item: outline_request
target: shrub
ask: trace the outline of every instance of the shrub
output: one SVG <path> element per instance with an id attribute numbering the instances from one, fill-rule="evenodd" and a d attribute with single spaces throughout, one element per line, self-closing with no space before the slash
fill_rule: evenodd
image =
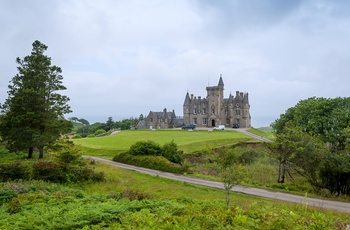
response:
<path id="1" fill-rule="evenodd" d="M 62 183 L 66 181 L 66 177 L 64 168 L 56 163 L 52 162 L 39 161 L 34 163 L 33 163 L 32 167 L 33 169 L 32 174 L 32 178 L 36 180 L 50 181 L 51 182 Z"/>
<path id="2" fill-rule="evenodd" d="M 59 183 L 71 182 L 88 181 L 100 181 L 104 179 L 104 174 L 95 172 L 88 166 L 86 161 L 82 157 L 80 151 L 75 147 L 74 143 L 68 140 L 62 140 L 55 145 L 51 147 L 50 153 L 54 156 L 52 162 L 47 162 L 43 161 L 37 162 L 33 164 L 33 179 L 48 181 Z"/>
<path id="3" fill-rule="evenodd" d="M 91 138 L 96 136 L 94 134 L 90 134 L 86 136 L 88 137 L 86 138 Z"/>
<path id="4" fill-rule="evenodd" d="M 181 153 L 183 152 L 178 151 L 178 149 L 177 144 L 172 141 L 172 142 L 164 144 L 162 148 L 161 149 L 161 155 L 170 161 L 174 163 L 181 163 L 183 159 Z"/>
<path id="5" fill-rule="evenodd" d="M 185 167 L 173 164 L 163 157 L 161 156 L 134 156 L 130 154 L 127 152 L 123 152 L 113 158 L 113 161 L 121 162 L 122 163 L 129 164 L 142 167 L 158 170 L 168 172 L 181 174 L 186 173 L 184 172 L 189 173 L 189 171 L 188 167 Z"/>
<path id="6" fill-rule="evenodd" d="M 135 156 L 140 155 L 150 155 L 157 156 L 161 155 L 161 149 L 159 145 L 153 141 L 149 140 L 147 141 L 139 141 L 130 147 L 129 152 L 130 154 Z"/>
<path id="7" fill-rule="evenodd" d="M 259 155 L 256 151 L 252 150 L 250 150 L 243 152 L 239 157 L 238 155 L 238 159 L 237 159 L 239 163 L 246 165 L 247 164 L 251 164 L 257 159 Z"/>
<path id="8" fill-rule="evenodd" d="M 0 164 L 0 181 L 4 182 L 9 180 L 28 179 L 29 177 L 29 170 L 27 166 L 23 165 L 21 161 L 18 161 L 13 163 L 7 164 Z"/>
<path id="9" fill-rule="evenodd" d="M 82 138 L 82 136 L 78 134 L 75 135 L 71 138 L 74 139 L 78 139 Z"/>
<path id="10" fill-rule="evenodd" d="M 100 135 L 101 134 L 105 133 L 107 132 L 103 129 L 99 129 L 95 131 L 94 134 L 96 136 Z"/>

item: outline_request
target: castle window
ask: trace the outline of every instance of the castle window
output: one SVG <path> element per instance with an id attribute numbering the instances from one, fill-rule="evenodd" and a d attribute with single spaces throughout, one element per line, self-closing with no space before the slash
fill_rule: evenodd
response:
<path id="1" fill-rule="evenodd" d="M 153 118 L 150 118 L 150 122 L 153 122 Z"/>
<path id="2" fill-rule="evenodd" d="M 203 114 L 206 114 L 206 108 L 203 108 Z"/>
<path id="3" fill-rule="evenodd" d="M 196 109 L 195 110 L 194 108 L 193 113 L 196 114 Z"/>
<path id="4" fill-rule="evenodd" d="M 225 110 L 225 116 L 228 116 L 229 115 L 229 111 L 227 110 Z"/>
<path id="5" fill-rule="evenodd" d="M 236 115 L 238 116 L 242 115 L 240 113 L 240 110 L 236 110 Z"/>
<path id="6" fill-rule="evenodd" d="M 193 118 L 193 124 L 195 124 L 196 126 L 197 122 L 197 118 Z"/>
<path id="7" fill-rule="evenodd" d="M 202 125 L 207 125 L 208 123 L 208 119 L 206 118 L 202 118 Z"/>

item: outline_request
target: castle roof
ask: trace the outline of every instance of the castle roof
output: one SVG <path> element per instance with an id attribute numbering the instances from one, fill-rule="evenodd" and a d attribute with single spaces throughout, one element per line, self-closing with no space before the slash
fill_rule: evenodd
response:
<path id="1" fill-rule="evenodd" d="M 219 81 L 218 86 L 224 86 L 223 79 L 222 78 L 222 74 L 220 74 L 220 78 Z"/>
<path id="2" fill-rule="evenodd" d="M 190 96 L 189 98 L 189 93 L 187 92 L 184 103 L 184 106 L 189 106 L 191 103 Z"/>

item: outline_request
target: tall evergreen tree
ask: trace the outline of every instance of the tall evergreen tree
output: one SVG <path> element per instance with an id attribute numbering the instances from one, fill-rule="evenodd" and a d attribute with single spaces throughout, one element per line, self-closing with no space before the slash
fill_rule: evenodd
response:
<path id="1" fill-rule="evenodd" d="M 52 144 L 59 138 L 61 134 L 70 130 L 72 126 L 71 122 L 64 119 L 63 115 L 71 112 L 70 107 L 67 103 L 69 98 L 58 93 L 58 91 L 67 89 L 62 83 L 63 78 L 61 74 L 62 72 L 61 68 L 51 64 L 51 58 L 43 54 L 49 48 L 39 41 L 34 41 L 31 54 L 22 59 L 16 58 L 18 73 L 12 79 L 9 86 L 8 97 L 5 102 L 1 107 L 2 116 L 0 122 L 0 135 L 10 151 L 15 151 L 28 150 L 28 158 L 32 158 L 34 149 L 39 149 L 39 158 L 43 158 L 44 152 L 44 147 Z"/>

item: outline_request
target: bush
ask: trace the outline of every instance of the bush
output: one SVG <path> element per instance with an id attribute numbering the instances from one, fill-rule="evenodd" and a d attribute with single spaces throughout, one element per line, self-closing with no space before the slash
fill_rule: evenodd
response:
<path id="1" fill-rule="evenodd" d="M 130 154 L 135 156 L 140 155 L 150 155 L 157 156 L 161 155 L 161 149 L 159 145 L 153 141 L 149 140 L 147 141 L 139 141 L 130 147 L 129 152 Z"/>
<path id="2" fill-rule="evenodd" d="M 251 164 L 257 159 L 259 155 L 256 151 L 252 150 L 249 150 L 244 152 L 239 156 L 238 157 L 238 162 L 244 165 Z"/>
<path id="3" fill-rule="evenodd" d="M 183 159 L 182 158 L 182 152 L 178 151 L 178 149 L 177 144 L 172 141 L 172 142 L 164 144 L 162 148 L 161 149 L 161 155 L 170 161 L 174 163 L 181 163 Z"/>
<path id="4" fill-rule="evenodd" d="M 78 134 L 75 135 L 71 138 L 74 139 L 78 139 L 82 138 L 82 136 Z"/>
<path id="5" fill-rule="evenodd" d="M 28 167 L 22 164 L 22 162 L 18 161 L 10 164 L 0 164 L 0 181 L 3 182 L 10 180 L 27 179 L 29 179 L 29 171 Z"/>
<path id="6" fill-rule="evenodd" d="M 157 170 L 174 173 L 181 174 L 186 173 L 184 172 L 189 173 L 189 171 L 188 167 L 185 167 L 173 164 L 163 157 L 161 156 L 134 156 L 128 153 L 129 152 L 123 152 L 125 153 L 121 153 L 113 158 L 113 161 L 119 162 L 123 163 L 152 169 Z"/>
<path id="7" fill-rule="evenodd" d="M 60 183 L 72 182 L 87 181 L 99 181 L 104 180 L 104 174 L 95 172 L 90 168 L 88 166 L 86 162 L 82 157 L 80 152 L 74 145 L 74 143 L 68 140 L 62 140 L 53 146 L 50 153 L 54 156 L 53 162 L 47 162 L 43 161 L 37 162 L 33 164 L 33 179 L 53 182 Z"/>
<path id="8" fill-rule="evenodd" d="M 38 162 L 33 163 L 32 167 L 33 169 L 32 174 L 32 178 L 36 180 L 51 181 L 49 182 L 61 183 L 66 182 L 66 176 L 64 168 L 58 164 L 53 162 L 38 161 Z"/>
<path id="9" fill-rule="evenodd" d="M 100 135 L 101 134 L 105 133 L 107 132 L 103 129 L 99 129 L 95 131 L 94 134 L 96 136 Z"/>

